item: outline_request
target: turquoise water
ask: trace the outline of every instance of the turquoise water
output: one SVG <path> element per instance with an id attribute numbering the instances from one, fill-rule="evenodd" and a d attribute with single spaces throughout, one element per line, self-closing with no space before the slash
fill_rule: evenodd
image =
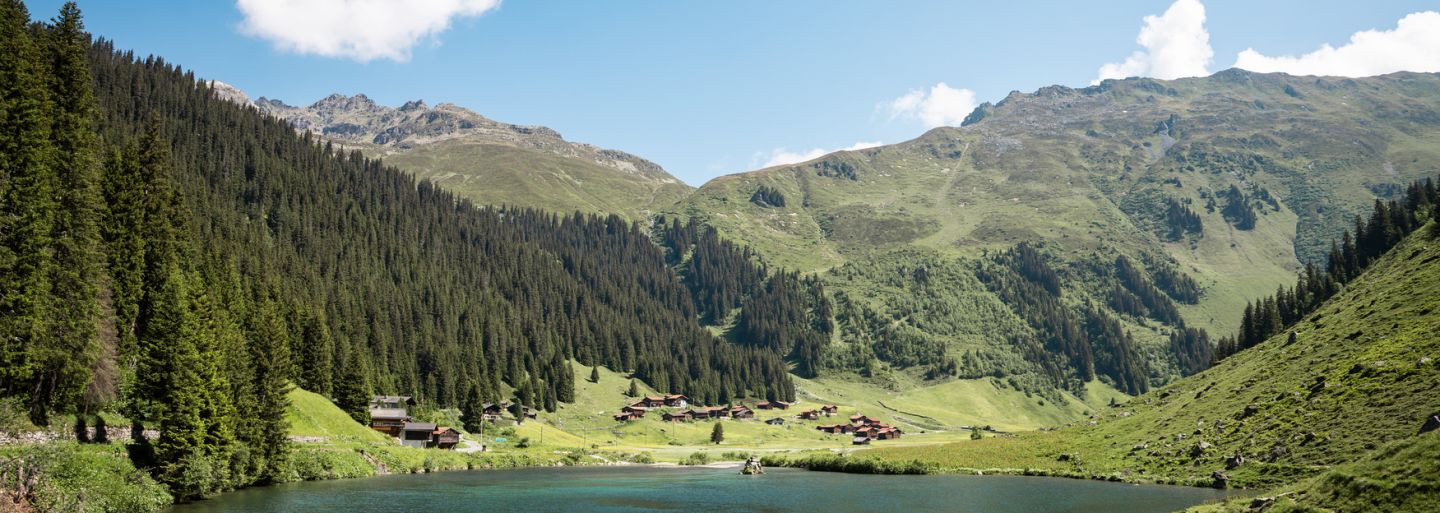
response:
<path id="1" fill-rule="evenodd" d="M 1059 513 L 1166 512 L 1225 497 L 1222 491 L 1196 488 L 1123 484 L 1066 479 L 998 476 L 890 476 L 847 474 L 769 468 L 764 476 L 741 477 L 736 469 L 635 467 L 592 467 L 453 472 L 290 484 L 244 490 L 173 508 L 173 513 L 368 512 L 547 512 L 576 511 L 619 512 L 682 511 L 765 512 L 769 513 L 824 511 L 852 513 L 861 512 Z"/>

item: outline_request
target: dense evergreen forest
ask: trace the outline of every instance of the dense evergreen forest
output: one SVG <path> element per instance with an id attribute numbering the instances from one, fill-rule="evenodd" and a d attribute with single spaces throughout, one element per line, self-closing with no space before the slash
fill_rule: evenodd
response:
<path id="1" fill-rule="evenodd" d="M 720 238 L 714 227 L 699 224 L 692 219 L 683 224 L 677 219 L 661 219 L 656 220 L 657 242 L 665 247 L 669 263 L 677 268 L 708 323 L 719 326 L 733 325 L 730 337 L 741 344 L 770 350 L 785 356 L 795 363 L 794 372 L 812 378 L 825 366 L 825 352 L 834 332 L 832 306 L 819 280 L 815 276 L 803 277 L 797 273 L 782 271 L 771 273 L 751 250 Z"/>
<path id="2" fill-rule="evenodd" d="M 272 118 L 217 97 L 201 79 L 157 57 L 141 58 L 85 34 L 78 9 L 71 3 L 50 24 L 33 24 L 19 0 L 0 1 L 0 376 L 0 394 L 23 402 L 33 424 L 47 425 L 55 414 L 120 411 L 141 426 L 159 428 L 159 438 L 141 443 L 140 459 L 183 498 L 268 480 L 285 465 L 285 392 L 292 383 L 334 398 L 344 408 L 362 417 L 370 393 L 408 393 L 436 406 L 458 406 L 472 398 L 503 399 L 552 410 L 575 394 L 569 360 L 631 372 L 657 389 L 685 393 L 703 404 L 743 397 L 793 400 L 783 345 L 726 343 L 699 325 L 692 295 L 643 228 L 612 216 L 558 215 L 531 210 L 480 208 L 354 152 L 341 152 Z"/>

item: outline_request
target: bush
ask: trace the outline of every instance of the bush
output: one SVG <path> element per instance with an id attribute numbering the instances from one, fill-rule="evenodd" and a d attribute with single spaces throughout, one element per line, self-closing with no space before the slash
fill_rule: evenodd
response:
<path id="1" fill-rule="evenodd" d="M 681 465 L 704 465 L 710 463 L 710 457 L 708 453 L 702 451 L 698 451 L 691 454 L 681 461 Z"/>
<path id="2" fill-rule="evenodd" d="M 20 466 L 40 476 L 38 483 L 31 493 L 30 502 L 38 511 L 62 511 L 82 513 L 157 513 L 172 503 L 172 497 L 165 487 L 131 464 L 122 447 L 105 445 L 82 445 L 66 441 L 37 446 L 25 445 L 7 447 L 0 451 L 0 479 L 12 479 Z M 14 483 L 0 481 L 0 488 L 14 489 Z"/>

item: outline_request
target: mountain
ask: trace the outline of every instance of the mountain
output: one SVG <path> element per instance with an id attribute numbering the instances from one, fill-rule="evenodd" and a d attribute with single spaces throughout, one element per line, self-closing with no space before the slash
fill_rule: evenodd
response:
<path id="1" fill-rule="evenodd" d="M 1122 479 L 1131 481 L 1274 488 L 1269 498 L 1304 511 L 1433 511 L 1439 495 L 1440 432 L 1429 419 L 1440 412 L 1440 338 L 1440 249 L 1440 226 L 1433 222 L 1410 235 L 1315 312 L 1271 339 L 1231 356 L 1210 369 L 1097 413 L 1092 419 L 1056 430 L 920 450 L 913 448 L 877 450 L 870 455 L 899 460 L 916 459 L 942 467 L 1027 469 L 1027 473 Z M 1250 497 L 1225 506 L 1225 510 L 1246 511 Z"/>
<path id="2" fill-rule="evenodd" d="M 495 121 L 453 104 L 442 103 L 432 107 L 419 99 L 395 108 L 379 105 L 361 93 L 350 98 L 336 93 L 305 107 L 290 106 L 279 100 L 261 97 L 251 103 L 242 91 L 219 82 L 215 89 L 222 97 L 257 107 L 261 112 L 284 119 L 300 131 L 310 131 L 331 142 L 366 153 L 481 205 L 511 205 L 540 208 L 558 212 L 616 213 L 638 221 L 649 211 L 669 206 L 692 190 L 654 163 L 628 153 L 567 141 L 557 132 L 546 127 L 517 125 Z"/>
<path id="3" fill-rule="evenodd" d="M 863 150 L 838 152 L 811 161 L 713 179 L 668 213 L 714 226 L 722 237 L 749 246 L 769 264 L 816 275 L 834 296 L 838 337 L 827 347 L 830 374 L 889 367 L 911 376 L 972 379 L 993 376 L 1027 389 L 1071 387 L 1093 374 L 1132 394 L 1199 369 L 1179 360 L 1168 336 L 1183 327 L 1204 329 L 1216 337 L 1234 332 L 1247 302 L 1291 284 L 1304 264 L 1319 262 L 1358 214 L 1367 214 L 1376 199 L 1391 200 L 1404 194 L 1403 184 L 1436 172 L 1440 155 L 1440 74 L 1403 73 L 1367 78 L 1300 77 L 1229 70 L 1206 77 L 1166 81 L 1141 78 L 1113 80 L 1079 90 L 1055 85 L 978 107 L 960 127 L 934 129 L 911 141 Z"/>

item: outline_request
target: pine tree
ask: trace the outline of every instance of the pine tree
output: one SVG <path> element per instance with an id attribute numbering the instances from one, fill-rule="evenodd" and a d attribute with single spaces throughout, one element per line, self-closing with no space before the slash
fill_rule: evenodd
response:
<path id="1" fill-rule="evenodd" d="M 591 371 L 589 380 L 593 383 L 598 383 L 600 378 L 598 370 L 598 364 L 597 366 L 593 366 Z"/>
<path id="2" fill-rule="evenodd" d="M 347 355 L 348 360 L 342 360 L 343 369 L 340 380 L 336 382 L 334 391 L 336 405 L 359 423 L 367 425 L 371 422 L 368 408 L 371 394 L 371 390 L 368 382 L 368 366 L 364 357 L 357 352 L 352 352 Z"/>
<path id="3" fill-rule="evenodd" d="M 639 397 L 640 393 L 637 381 L 632 377 L 629 382 L 629 387 L 626 394 L 629 397 Z"/>
<path id="4" fill-rule="evenodd" d="M 311 311 L 305 319 L 301 337 L 300 366 L 301 372 L 300 381 L 304 389 L 326 396 L 330 396 L 332 389 L 333 360 L 334 348 L 331 334 L 326 322 L 320 313 Z"/>
<path id="5" fill-rule="evenodd" d="M 270 482 L 279 478 L 284 466 L 288 440 L 288 426 L 285 418 L 286 410 L 289 405 L 288 394 L 290 386 L 289 377 L 290 362 L 288 334 L 280 318 L 273 301 L 263 301 L 252 318 L 249 333 L 249 343 L 254 370 L 254 387 L 256 398 L 256 410 L 253 417 L 259 425 L 258 449 L 264 461 L 260 476 L 261 480 Z"/>
<path id="6" fill-rule="evenodd" d="M 91 367 L 97 359 L 99 350 L 97 323 L 99 315 L 98 288 L 102 259 L 99 251 L 98 212 L 99 205 L 97 145 L 93 123 L 96 107 L 86 53 L 89 42 L 79 10 L 74 2 L 67 2 L 46 34 L 51 65 L 49 86 L 52 92 L 54 116 L 51 136 L 55 159 L 57 213 L 52 228 L 54 267 L 50 282 L 55 303 L 49 338 L 56 344 L 42 361 L 41 380 L 35 389 L 50 391 L 50 408 L 76 411 L 82 394 L 91 382 Z M 113 391 L 98 390 L 90 396 L 96 402 Z"/>
<path id="7" fill-rule="evenodd" d="M 48 425 L 54 392 L 35 385 L 55 382 L 44 375 L 58 347 L 47 327 L 52 315 L 53 224 L 56 218 L 54 156 L 50 135 L 51 123 L 42 52 L 30 34 L 28 9 L 18 0 L 4 0 L 0 2 L 0 156 L 5 157 L 0 189 L 0 395 L 19 397 L 27 406 L 32 424 Z"/>
<path id="8" fill-rule="evenodd" d="M 718 445 L 724 441 L 724 433 L 723 424 L 720 422 L 715 422 L 710 438 L 711 442 Z"/>
<path id="9" fill-rule="evenodd" d="M 461 419 L 465 430 L 472 434 L 478 435 L 483 434 L 484 414 L 484 401 L 480 386 L 478 384 L 472 383 L 466 396 L 466 400 L 462 408 L 462 414 Z"/>

